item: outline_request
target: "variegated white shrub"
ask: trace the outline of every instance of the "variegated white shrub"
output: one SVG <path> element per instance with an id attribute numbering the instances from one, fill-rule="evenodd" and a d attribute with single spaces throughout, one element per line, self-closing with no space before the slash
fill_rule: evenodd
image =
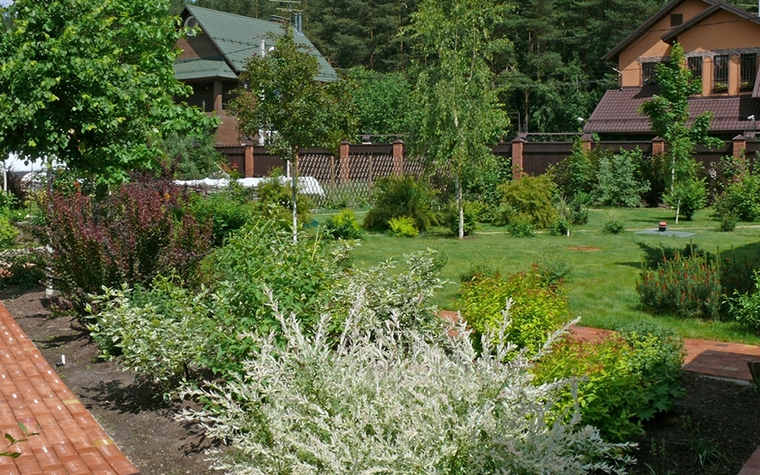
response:
<path id="1" fill-rule="evenodd" d="M 435 343 L 413 329 L 400 329 L 398 318 L 391 318 L 379 329 L 364 332 L 355 322 L 364 305 L 359 297 L 337 346 L 328 336 L 330 317 L 324 317 L 313 334 L 304 334 L 296 317 L 278 315 L 287 345 L 278 347 L 273 337 L 253 336 L 259 349 L 254 358 L 244 363 L 245 371 L 225 382 L 185 391 L 186 396 L 205 401 L 206 410 L 183 412 L 180 419 L 201 422 L 212 437 L 226 441 L 233 449 L 219 462 L 230 473 L 247 475 L 322 474 L 336 475 L 383 474 L 545 474 L 624 473 L 629 445 L 605 443 L 593 427 L 581 427 L 579 415 L 563 425 L 550 414 L 557 384 L 533 385 L 528 369 L 530 362 L 507 346 L 490 346 L 491 337 L 483 338 L 484 351 L 480 354 L 473 346 L 467 330 L 461 322 L 442 343 Z"/>

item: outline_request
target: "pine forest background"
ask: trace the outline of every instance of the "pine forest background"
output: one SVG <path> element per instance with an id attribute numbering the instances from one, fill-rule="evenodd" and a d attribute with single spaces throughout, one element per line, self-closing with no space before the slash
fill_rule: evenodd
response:
<path id="1" fill-rule="evenodd" d="M 492 65 L 504 107 L 510 115 L 511 132 L 577 132 L 582 124 L 579 118 L 588 118 L 604 91 L 617 85 L 617 73 L 601 57 L 653 13 L 666 4 L 667 0 L 511 0 L 512 11 L 498 35 L 511 41 L 512 49 L 500 55 Z M 304 31 L 320 51 L 339 69 L 360 82 L 371 83 L 366 94 L 385 94 L 394 89 L 399 103 L 394 105 L 399 114 L 394 118 L 364 121 L 362 134 L 407 133 L 404 116 L 413 112 L 405 107 L 403 93 L 413 85 L 415 48 L 404 31 L 420 0 L 303 0 L 294 6 L 303 12 Z M 270 20 L 273 15 L 288 15 L 277 9 L 294 4 L 265 0 L 174 0 L 174 13 L 179 13 L 186 3 L 228 12 Z M 739 7 L 755 12 L 758 4 L 733 1 Z"/>

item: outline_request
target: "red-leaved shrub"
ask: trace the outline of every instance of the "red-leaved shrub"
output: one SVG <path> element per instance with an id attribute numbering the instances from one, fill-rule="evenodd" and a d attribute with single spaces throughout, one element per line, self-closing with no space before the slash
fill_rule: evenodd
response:
<path id="1" fill-rule="evenodd" d="M 208 222 L 199 223 L 182 207 L 185 200 L 180 189 L 165 181 L 149 181 L 124 184 L 100 201 L 78 192 L 71 194 L 56 192 L 49 196 L 46 208 L 46 240 L 52 251 L 52 264 L 54 286 L 78 307 L 85 303 L 87 294 L 100 292 L 103 286 L 118 286 L 122 284 L 149 286 L 156 274 L 175 275 L 190 285 L 198 280 L 197 269 L 200 260 L 210 251 L 211 229 Z"/>

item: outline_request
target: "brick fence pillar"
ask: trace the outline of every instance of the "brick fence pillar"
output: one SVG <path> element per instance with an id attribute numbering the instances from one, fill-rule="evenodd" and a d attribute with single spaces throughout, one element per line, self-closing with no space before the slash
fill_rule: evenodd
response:
<path id="1" fill-rule="evenodd" d="M 581 144 L 583 151 L 587 152 L 591 151 L 593 143 L 593 138 L 591 134 L 583 134 L 581 138 Z"/>
<path id="2" fill-rule="evenodd" d="M 665 140 L 660 137 L 655 137 L 652 141 L 652 155 L 657 155 L 664 154 L 665 152 Z"/>
<path id="3" fill-rule="evenodd" d="M 243 178 L 247 178 L 254 177 L 254 162 L 255 164 L 253 149 L 253 144 L 245 144 L 244 163 Z"/>
<path id="4" fill-rule="evenodd" d="M 393 176 L 402 176 L 404 172 L 404 162 L 405 144 L 403 140 L 399 139 L 393 142 L 392 148 L 393 154 Z"/>
<path id="5" fill-rule="evenodd" d="M 512 142 L 512 166 L 513 180 L 519 180 L 523 176 L 524 162 L 524 148 L 525 140 L 517 136 Z"/>
<path id="6" fill-rule="evenodd" d="M 743 158 L 746 152 L 747 142 L 747 138 L 743 135 L 740 134 L 732 138 L 733 146 L 733 158 Z"/>
<path id="7" fill-rule="evenodd" d="M 339 169 L 340 182 L 343 183 L 348 182 L 350 178 L 350 145 L 348 141 L 343 141 L 340 145 L 339 149 L 340 157 L 340 171 Z"/>

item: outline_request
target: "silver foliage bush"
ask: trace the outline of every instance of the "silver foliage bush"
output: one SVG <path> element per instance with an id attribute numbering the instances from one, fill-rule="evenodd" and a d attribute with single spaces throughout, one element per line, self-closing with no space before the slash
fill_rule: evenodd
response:
<path id="1" fill-rule="evenodd" d="M 595 427 L 581 426 L 578 414 L 563 424 L 550 409 L 559 383 L 534 385 L 528 369 L 530 362 L 507 345 L 492 346 L 490 336 L 483 339 L 484 352 L 477 352 L 463 323 L 447 332 L 448 338 L 435 342 L 413 329 L 402 329 L 397 314 L 373 331 L 362 330 L 356 321 L 365 309 L 361 294 L 348 319 L 337 346 L 329 337 L 330 316 L 323 317 L 315 334 L 304 334 L 295 315 L 285 316 L 276 311 L 287 344 L 278 347 L 273 336 L 254 335 L 258 351 L 254 358 L 245 362 L 245 371 L 224 382 L 212 383 L 203 389 L 187 389 L 183 395 L 205 401 L 205 410 L 184 412 L 179 419 L 200 422 L 212 437 L 226 441 L 232 448 L 218 463 L 230 473 L 244 475 L 307 474 L 353 475 L 360 474 L 547 474 L 624 473 L 629 445 L 604 443 Z"/>

